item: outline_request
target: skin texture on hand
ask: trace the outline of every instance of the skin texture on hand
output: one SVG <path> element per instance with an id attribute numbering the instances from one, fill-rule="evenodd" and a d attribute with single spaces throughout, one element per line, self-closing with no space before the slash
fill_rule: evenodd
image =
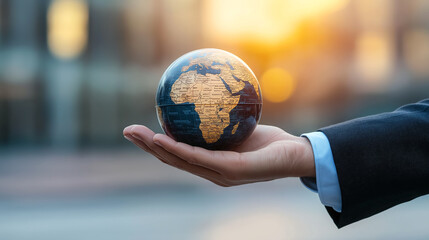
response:
<path id="1" fill-rule="evenodd" d="M 140 125 L 132 125 L 124 129 L 123 133 L 125 138 L 129 140 L 139 147 L 153 155 L 163 162 L 172 166 L 191 173 L 206 179 L 220 186 L 232 186 L 256 182 L 265 181 L 288 177 L 314 177 L 315 173 L 314 158 L 312 148 L 310 143 L 306 138 L 294 136 L 274 126 L 258 125 L 250 137 L 241 145 L 231 151 L 212 151 L 178 142 L 163 134 L 156 134 L 147 127 Z"/>

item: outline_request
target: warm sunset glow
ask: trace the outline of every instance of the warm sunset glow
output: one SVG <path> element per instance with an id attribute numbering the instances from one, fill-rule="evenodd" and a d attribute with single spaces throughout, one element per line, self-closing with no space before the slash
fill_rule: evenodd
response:
<path id="1" fill-rule="evenodd" d="M 279 68 L 273 68 L 266 71 L 262 76 L 260 83 L 263 97 L 267 100 L 271 102 L 277 103 L 282 102 L 288 99 L 292 94 L 295 89 L 295 81 L 290 74 L 283 69 Z"/>
<path id="2" fill-rule="evenodd" d="M 256 42 L 266 45 L 273 45 L 278 44 L 283 41 L 292 34 L 303 20 L 313 17 L 319 14 L 326 14 L 341 9 L 349 0 L 320 0 L 316 1 L 310 0 L 289 1 L 285 0 L 236 0 L 232 1 L 226 0 L 213 0 L 206 3 L 205 14 L 207 23 L 205 28 L 206 34 L 215 39 L 227 40 L 238 40 Z"/>
<path id="3" fill-rule="evenodd" d="M 87 39 L 88 9 L 87 4 L 82 0 L 55 0 L 50 7 L 48 13 L 48 44 L 52 53 L 59 58 L 66 59 L 70 59 L 78 56 L 84 49 L 87 43 Z"/>

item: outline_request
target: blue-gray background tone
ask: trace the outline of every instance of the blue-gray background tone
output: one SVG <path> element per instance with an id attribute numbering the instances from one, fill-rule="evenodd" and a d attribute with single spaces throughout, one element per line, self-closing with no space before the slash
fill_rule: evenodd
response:
<path id="1" fill-rule="evenodd" d="M 337 231 L 316 195 L 304 188 L 298 179 L 287 179 L 232 188 L 221 188 L 199 178 L 164 165 L 151 156 L 133 146 L 122 137 L 122 128 L 133 123 L 145 124 L 160 133 L 155 110 L 155 94 L 159 79 L 168 65 L 178 57 L 192 50 L 209 47 L 224 49 L 242 58 L 252 69 L 261 82 L 269 69 L 281 69 L 291 77 L 285 86 L 290 92 L 283 101 L 277 103 L 264 99 L 261 123 L 276 125 L 294 134 L 312 131 L 324 126 L 356 117 L 395 109 L 401 105 L 429 97 L 429 2 L 424 0 L 395 1 L 381 0 L 321 0 L 318 8 L 298 5 L 307 1 L 270 1 L 127 0 L 123 1 L 83 0 L 0 0 L 0 239 L 270 239 L 426 239 L 429 235 L 429 197 L 423 197 Z"/>

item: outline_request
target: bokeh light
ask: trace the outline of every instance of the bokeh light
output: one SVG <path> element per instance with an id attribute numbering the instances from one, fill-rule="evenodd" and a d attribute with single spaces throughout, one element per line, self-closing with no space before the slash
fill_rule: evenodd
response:
<path id="1" fill-rule="evenodd" d="M 409 29 L 404 35 L 403 39 L 404 57 L 407 65 L 409 69 L 413 72 L 419 77 L 425 77 L 429 76 L 429 69 L 428 65 L 429 61 L 429 32 L 424 29 Z"/>
<path id="2" fill-rule="evenodd" d="M 389 82 L 389 76 L 394 66 L 394 49 L 392 37 L 387 33 L 369 32 L 368 33 L 364 33 L 359 36 L 356 42 L 356 61 L 357 71 L 361 78 L 362 83 L 359 85 L 363 88 L 369 91 L 383 91 Z"/>
<path id="3" fill-rule="evenodd" d="M 82 0 L 54 0 L 48 11 L 48 42 L 49 48 L 53 54 L 59 58 L 65 59 L 69 59 L 77 57 L 84 50 L 87 43 L 88 7 L 86 2 Z"/>
<path id="4" fill-rule="evenodd" d="M 271 68 L 264 73 L 260 79 L 260 83 L 263 97 L 267 100 L 274 103 L 278 103 L 282 102 L 286 100 L 291 96 L 295 89 L 295 81 L 291 74 L 285 70 L 281 68 Z"/>

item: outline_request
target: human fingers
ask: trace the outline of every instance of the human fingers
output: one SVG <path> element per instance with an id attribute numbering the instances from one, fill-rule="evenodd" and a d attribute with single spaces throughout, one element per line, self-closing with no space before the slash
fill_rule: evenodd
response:
<path id="1" fill-rule="evenodd" d="M 193 174 L 204 178 L 215 183 L 215 184 L 223 186 L 227 186 L 232 185 L 226 181 L 222 178 L 220 174 L 210 169 L 195 165 L 193 165 L 174 155 L 162 148 L 153 143 L 151 136 L 155 135 L 155 133 L 146 127 L 138 125 L 133 127 L 130 131 L 136 145 L 143 145 L 147 147 L 150 152 L 163 162 L 182 170 L 189 172 Z"/>
<path id="2" fill-rule="evenodd" d="M 129 131 L 132 137 L 136 139 L 147 147 L 149 151 L 150 151 L 161 157 L 164 161 L 166 161 L 170 163 L 169 159 L 174 156 L 172 155 L 167 151 L 161 148 L 152 141 L 153 137 L 155 134 L 154 132 L 145 126 L 141 125 L 133 125 Z"/>
<path id="3" fill-rule="evenodd" d="M 211 169 L 223 175 L 232 180 L 238 178 L 243 178 L 240 175 L 245 173 L 246 169 L 246 162 L 241 153 L 230 151 L 213 151 L 207 150 L 203 148 L 191 146 L 187 144 L 175 141 L 169 137 L 165 135 L 160 134 L 156 134 L 153 138 L 153 142 L 172 154 L 177 156 L 182 159 L 191 164 L 200 166 Z"/>
<path id="4" fill-rule="evenodd" d="M 132 129 L 137 125 L 130 125 L 123 130 L 123 134 L 126 139 L 132 142 L 139 147 L 145 151 L 153 155 L 158 158 L 159 158 L 158 154 L 153 151 L 142 141 L 139 140 L 132 135 Z"/>

